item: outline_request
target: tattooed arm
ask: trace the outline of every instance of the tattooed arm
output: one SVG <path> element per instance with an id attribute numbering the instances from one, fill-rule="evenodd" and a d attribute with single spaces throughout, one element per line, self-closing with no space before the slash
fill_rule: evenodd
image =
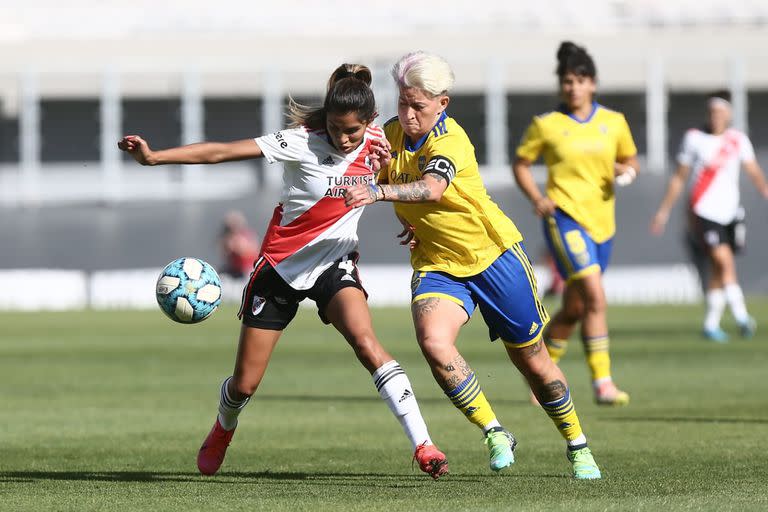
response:
<path id="1" fill-rule="evenodd" d="M 405 184 L 380 184 L 356 185 L 348 188 L 345 197 L 345 205 L 355 207 L 361 207 L 379 201 L 402 202 L 436 202 L 440 200 L 449 183 L 444 176 L 430 173 L 424 175 L 420 180 Z"/>
<path id="2" fill-rule="evenodd" d="M 360 185 L 349 188 L 345 195 L 345 202 L 347 206 L 358 207 L 373 203 L 377 201 L 404 202 L 438 202 L 447 188 L 456 175 L 457 171 L 456 166 L 450 158 L 439 155 L 432 157 L 426 165 L 420 180 L 404 184 L 378 184 Z"/>

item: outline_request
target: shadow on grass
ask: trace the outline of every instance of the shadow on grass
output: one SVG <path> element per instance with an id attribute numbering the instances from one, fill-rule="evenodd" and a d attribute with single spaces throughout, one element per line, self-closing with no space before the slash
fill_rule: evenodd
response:
<path id="1" fill-rule="evenodd" d="M 378 395 L 374 394 L 370 396 L 344 396 L 322 395 L 296 395 L 258 394 L 254 395 L 254 400 L 261 401 L 277 401 L 282 402 L 286 401 L 303 402 L 373 402 L 381 403 L 382 399 Z M 444 404 L 449 403 L 447 398 L 443 397 L 425 397 L 417 395 L 418 402 L 422 404 Z M 523 405 L 527 406 L 531 403 L 526 399 L 518 399 L 514 400 L 506 399 L 494 399 L 493 404 L 516 405 Z"/>
<path id="2" fill-rule="evenodd" d="M 103 471 L 0 471 L 0 482 L 70 481 L 80 481 L 146 483 L 163 482 L 186 482 L 224 484 L 284 482 L 300 482 L 308 484 L 371 487 L 418 488 L 432 481 L 426 476 L 416 472 L 412 475 L 377 473 L 331 473 L 279 472 L 266 471 L 258 472 L 222 472 L 213 477 L 204 477 L 198 473 L 188 472 Z M 475 475 L 449 475 L 442 478 L 440 482 L 482 483 L 488 479 L 529 477 L 546 478 L 569 478 L 565 475 L 547 474 L 536 475 L 492 474 Z"/>
<path id="3" fill-rule="evenodd" d="M 696 423 L 725 424 L 768 424 L 768 418 L 732 418 L 712 417 L 712 418 L 672 416 L 664 417 L 657 416 L 635 417 L 617 417 L 603 416 L 600 420 L 611 422 L 623 422 L 627 423 L 648 422 L 679 423 Z"/>

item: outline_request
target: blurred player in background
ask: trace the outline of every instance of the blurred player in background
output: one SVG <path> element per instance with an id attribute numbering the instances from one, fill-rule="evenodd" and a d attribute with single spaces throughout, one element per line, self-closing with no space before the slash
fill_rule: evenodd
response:
<path id="1" fill-rule="evenodd" d="M 358 221 L 362 211 L 345 206 L 343 192 L 352 183 L 374 183 L 381 150 L 386 155 L 382 129 L 372 124 L 377 114 L 369 70 L 366 66 L 346 64 L 336 69 L 330 79 L 323 107 L 311 108 L 291 103 L 292 128 L 261 137 L 226 143 L 200 143 L 155 152 L 137 135 L 121 139 L 120 146 L 143 165 L 178 164 L 207 164 L 264 157 L 269 163 L 284 162 L 284 186 L 281 200 L 268 227 L 258 259 L 245 290 L 239 315 L 242 325 L 234 372 L 221 386 L 219 413 L 215 423 L 198 454 L 198 468 L 204 475 L 212 475 L 219 469 L 238 422 L 238 416 L 260 384 L 273 350 L 283 331 L 296 315 L 299 303 L 306 297 L 316 301 L 321 321 L 333 324 L 353 348 L 359 360 L 371 374 L 377 390 L 401 424 L 411 442 L 421 470 L 437 478 L 448 471 L 446 458 L 432 443 L 407 375 L 380 344 L 374 333 L 365 293 L 357 270 Z"/>
<path id="2" fill-rule="evenodd" d="M 688 232 L 696 255 L 705 254 L 708 263 L 707 270 L 708 279 L 705 284 L 707 309 L 702 334 L 711 341 L 726 342 L 729 336 L 719 326 L 726 302 L 740 327 L 742 337 L 752 337 L 756 328 L 756 321 L 748 314 L 742 290 L 738 282 L 734 254 L 745 244 L 744 210 L 740 207 L 739 176 L 742 165 L 763 198 L 768 199 L 768 184 L 762 171 L 756 160 L 752 144 L 746 134 L 730 127 L 732 111 L 729 91 L 719 91 L 709 95 L 707 102 L 708 113 L 706 126 L 701 129 L 689 129 L 685 135 L 677 158 L 677 170 L 670 180 L 664 197 L 651 223 L 651 231 L 658 235 L 663 233 L 673 205 L 688 183 Z"/>
<path id="3" fill-rule="evenodd" d="M 379 201 L 395 202 L 395 211 L 405 228 L 401 234 L 411 246 L 412 282 L 412 314 L 419 344 L 436 380 L 457 409 L 482 430 L 490 455 L 490 469 L 498 471 L 514 463 L 515 438 L 502 427 L 484 394 L 475 373 L 454 345 L 460 330 L 478 306 L 488 327 L 490 340 L 501 338 L 511 360 L 524 376 L 567 443 L 567 453 L 577 479 L 600 479 L 600 472 L 589 449 L 573 404 L 565 377 L 543 348 L 541 333 L 549 318 L 538 298 L 533 271 L 522 244 L 522 237 L 514 224 L 489 197 L 480 176 L 473 146 L 463 129 L 446 112 L 455 75 L 441 57 L 417 51 L 402 57 L 394 66 L 392 73 L 399 90 L 398 116 L 385 124 L 385 133 L 391 145 L 391 159 L 379 174 L 379 184 L 353 186 L 347 193 L 347 205 L 361 206 Z"/>
<path id="4" fill-rule="evenodd" d="M 566 282 L 561 308 L 553 317 L 544 335 L 547 348 L 552 359 L 557 362 L 565 353 L 568 340 L 577 324 L 581 322 L 581 336 L 591 374 L 595 399 L 598 404 L 623 405 L 629 403 L 629 395 L 617 388 L 612 379 L 610 360 L 606 302 L 602 276 L 609 262 L 615 230 L 615 201 L 614 184 L 625 185 L 631 183 L 638 170 L 637 151 L 628 125 L 623 115 L 599 105 L 594 98 L 596 90 L 596 68 L 593 60 L 586 50 L 570 42 L 562 42 L 557 53 L 557 66 L 562 104 L 554 111 L 537 116 L 529 126 L 517 151 L 513 169 L 516 181 L 533 205 L 536 214 L 542 218 L 545 238 L 557 264 L 558 270 Z M 532 175 L 531 165 L 542 155 L 548 170 L 546 192 L 542 194 Z"/>
<path id="5" fill-rule="evenodd" d="M 258 237 L 249 227 L 245 216 L 240 211 L 234 210 L 226 214 L 220 238 L 220 245 L 224 261 L 222 272 L 236 278 L 241 278 L 249 274 L 253 268 L 253 263 L 259 255 L 260 245 Z"/>

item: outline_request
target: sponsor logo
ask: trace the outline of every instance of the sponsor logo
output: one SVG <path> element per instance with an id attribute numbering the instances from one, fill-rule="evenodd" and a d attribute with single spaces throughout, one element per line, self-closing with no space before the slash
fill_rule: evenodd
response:
<path id="1" fill-rule="evenodd" d="M 328 184 L 324 197 L 343 198 L 348 187 L 359 184 L 369 184 L 374 182 L 374 174 L 366 174 L 368 175 L 356 176 L 332 176 L 326 177 Z"/>
<path id="2" fill-rule="evenodd" d="M 284 136 L 282 132 L 279 131 L 275 133 L 275 138 L 276 140 L 279 144 L 282 149 L 284 149 L 288 147 L 288 143 L 285 141 Z"/>
<path id="3" fill-rule="evenodd" d="M 273 299 L 277 304 L 284 305 L 288 304 L 288 299 L 283 297 L 278 296 L 274 296 Z"/>
<path id="4" fill-rule="evenodd" d="M 333 166 L 334 164 L 334 160 L 332 156 L 330 155 L 329 155 L 323 160 L 322 160 L 321 164 L 327 166 Z"/>
<path id="5" fill-rule="evenodd" d="M 532 335 L 537 330 L 539 326 L 536 322 L 532 322 L 529 332 L 529 335 Z"/>
<path id="6" fill-rule="evenodd" d="M 399 173 L 394 169 L 390 171 L 390 183 L 397 184 L 410 183 L 421 179 L 421 175 L 413 175 L 403 172 Z"/>
<path id="7" fill-rule="evenodd" d="M 258 296 L 254 296 L 251 309 L 252 315 L 257 316 L 262 310 L 266 302 L 265 298 Z"/>
<path id="8" fill-rule="evenodd" d="M 413 394 L 409 389 L 405 389 L 403 393 L 398 402 L 398 403 L 402 403 L 405 400 L 413 396 Z"/>
<path id="9" fill-rule="evenodd" d="M 339 280 L 344 281 L 346 281 L 357 282 L 354 277 L 350 274 L 346 274 Z"/>
<path id="10" fill-rule="evenodd" d="M 599 127 L 600 132 L 605 135 L 608 133 L 608 129 L 606 125 L 602 124 Z"/>

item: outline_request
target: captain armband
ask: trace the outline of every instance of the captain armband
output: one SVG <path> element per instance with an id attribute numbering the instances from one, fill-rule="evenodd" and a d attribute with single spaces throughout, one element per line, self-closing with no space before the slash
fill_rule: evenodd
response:
<path id="1" fill-rule="evenodd" d="M 434 174 L 440 176 L 446 180 L 449 185 L 456 174 L 456 168 L 451 160 L 442 156 L 434 156 L 427 164 L 422 174 L 424 175 L 429 174 Z"/>

